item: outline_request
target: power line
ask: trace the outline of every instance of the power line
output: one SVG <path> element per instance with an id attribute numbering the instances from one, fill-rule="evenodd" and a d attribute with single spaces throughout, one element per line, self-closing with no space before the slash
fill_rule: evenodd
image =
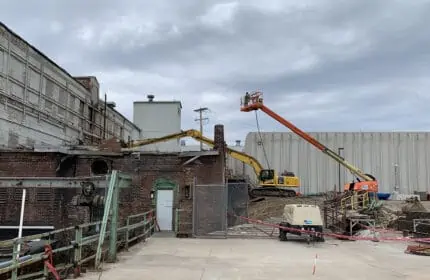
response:
<path id="1" fill-rule="evenodd" d="M 258 113 L 257 115 L 257 110 L 255 110 L 255 114 L 257 127 L 259 137 L 262 144 L 263 151 L 265 159 L 267 164 L 267 168 L 270 169 L 270 166 L 267 154 L 265 148 L 265 147 L 261 133 L 259 122 Z"/>
<path id="2" fill-rule="evenodd" d="M 205 120 L 209 120 L 209 118 L 205 117 L 204 119 L 203 114 L 203 112 L 210 110 L 206 107 L 201 107 L 199 108 L 194 110 L 194 112 L 198 112 L 199 114 L 199 118 L 196 118 L 195 121 L 199 121 L 200 125 L 200 132 L 202 136 L 203 134 L 203 121 Z M 200 142 L 200 149 L 202 152 L 203 148 L 203 144 L 204 143 Z"/>

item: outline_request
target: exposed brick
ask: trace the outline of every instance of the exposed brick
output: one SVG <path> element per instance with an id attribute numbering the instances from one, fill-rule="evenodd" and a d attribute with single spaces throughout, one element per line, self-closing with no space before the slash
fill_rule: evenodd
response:
<path id="1" fill-rule="evenodd" d="M 121 152 L 121 144 L 119 139 L 115 138 L 109 138 L 111 139 L 103 140 L 102 142 L 99 147 L 99 149 L 102 151 L 115 152 Z"/>
<path id="2" fill-rule="evenodd" d="M 115 169 L 132 175 L 132 187 L 120 191 L 120 221 L 123 225 L 126 216 L 144 211 L 150 210 L 153 206 L 150 197 L 151 190 L 155 180 L 162 178 L 171 180 L 176 183 L 179 187 L 174 203 L 174 207 L 179 210 L 179 223 L 178 228 L 180 233 L 191 234 L 192 230 L 192 220 L 193 198 L 185 198 L 185 186 L 191 186 L 191 194 L 194 182 L 201 184 L 218 184 L 224 182 L 223 175 L 225 171 L 225 156 L 205 156 L 185 166 L 181 165 L 189 158 L 181 158 L 174 154 L 142 154 L 139 160 L 134 159 L 131 155 L 125 155 L 121 157 L 104 157 L 111 169 Z M 40 177 L 71 176 L 91 176 L 91 164 L 97 156 L 78 156 L 68 164 L 63 163 L 62 169 L 67 168 L 59 173 L 55 171 L 60 163 L 61 159 L 64 155 L 56 153 L 20 152 L 1 152 L 0 157 L 0 176 L 29 177 Z M 41 197 L 37 189 L 29 189 L 29 199 L 24 216 L 26 225 L 43 225 L 50 224 L 58 228 L 89 221 L 90 216 L 89 209 L 85 207 L 76 207 L 71 205 L 72 196 L 80 193 L 81 189 L 54 189 L 50 201 L 37 201 L 36 198 Z M 7 190 L 8 199 L 0 201 L 0 224 L 7 225 L 17 225 L 19 220 L 20 198 L 14 199 L 13 189 Z M 46 198 L 46 189 L 39 191 L 44 193 Z M 208 208 L 209 212 L 214 210 Z M 223 142 L 223 138 L 218 138 Z"/>

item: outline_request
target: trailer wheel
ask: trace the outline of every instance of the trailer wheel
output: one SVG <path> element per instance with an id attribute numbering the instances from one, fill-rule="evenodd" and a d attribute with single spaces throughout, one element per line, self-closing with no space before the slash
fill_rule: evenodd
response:
<path id="1" fill-rule="evenodd" d="M 279 233 L 279 237 L 280 241 L 287 241 L 287 232 L 281 229 L 280 229 Z"/>

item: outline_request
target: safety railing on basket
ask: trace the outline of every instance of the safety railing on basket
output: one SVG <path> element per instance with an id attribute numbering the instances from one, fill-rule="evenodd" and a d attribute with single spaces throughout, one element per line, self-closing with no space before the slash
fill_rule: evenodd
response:
<path id="1" fill-rule="evenodd" d="M 369 202 L 369 196 L 368 192 L 365 192 L 361 194 L 355 192 L 349 196 L 345 197 L 341 199 L 341 209 L 342 211 L 346 209 L 355 210 L 359 209 L 360 208 L 366 208 Z"/>
<path id="2" fill-rule="evenodd" d="M 62 279 L 73 273 L 76 277 L 80 274 L 82 266 L 90 266 L 90 262 L 95 259 L 97 247 L 102 246 L 103 255 L 110 251 L 109 237 L 110 231 L 106 231 L 105 238 L 103 244 L 99 244 L 100 226 L 102 222 L 98 221 L 56 230 L 50 232 L 2 241 L 0 241 L 0 250 L 3 252 L 9 250 L 11 259 L 10 261 L 0 262 L 0 280 L 5 279 L 10 279 L 14 280 L 23 279 L 32 279 L 35 277 L 44 277 L 45 280 L 51 274 L 57 279 Z M 155 222 L 153 209 L 146 212 L 126 217 L 126 225 L 121 227 L 116 228 L 118 238 L 115 243 L 115 251 L 120 248 L 128 249 L 130 245 L 151 236 L 154 231 Z M 9 254 L 2 253 L 2 259 Z"/>

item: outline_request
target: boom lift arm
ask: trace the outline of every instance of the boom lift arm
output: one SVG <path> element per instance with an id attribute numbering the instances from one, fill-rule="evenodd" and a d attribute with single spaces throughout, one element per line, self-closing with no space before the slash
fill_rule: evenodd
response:
<path id="1" fill-rule="evenodd" d="M 310 135 L 301 130 L 293 124 L 276 113 L 263 104 L 262 92 L 256 91 L 251 94 L 247 93 L 246 94 L 243 100 L 241 100 L 241 111 L 248 112 L 256 110 L 260 110 L 264 112 L 268 115 L 276 120 L 280 123 L 288 128 L 296 134 L 302 138 L 346 168 L 354 175 L 357 177 L 358 181 L 362 180 L 373 184 L 374 190 L 377 190 L 377 184 L 376 180 L 372 175 L 364 173 L 362 170 L 356 167 L 348 162 L 342 157 L 318 141 Z"/>
<path id="2" fill-rule="evenodd" d="M 278 176 L 273 169 L 264 169 L 260 162 L 253 157 L 245 153 L 226 147 L 226 151 L 231 157 L 240 161 L 252 167 L 259 180 L 260 188 L 256 188 L 252 190 L 252 195 L 261 196 L 285 196 L 295 196 L 296 192 L 290 188 L 300 188 L 300 180 L 291 172 L 287 175 Z M 198 130 L 191 129 L 157 138 L 152 138 L 141 140 L 137 140 L 133 141 L 129 144 L 129 148 L 132 148 L 157 143 L 185 137 L 190 137 L 211 147 L 215 146 L 214 141 L 202 135 Z"/>

